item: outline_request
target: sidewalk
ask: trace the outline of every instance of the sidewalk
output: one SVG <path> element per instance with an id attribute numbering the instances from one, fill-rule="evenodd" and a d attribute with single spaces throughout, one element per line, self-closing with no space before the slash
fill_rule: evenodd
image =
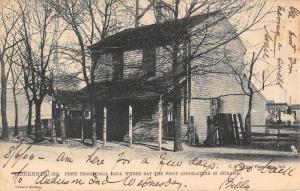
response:
<path id="1" fill-rule="evenodd" d="M 155 155 L 163 152 L 167 152 L 173 155 L 180 155 L 189 158 L 198 156 L 204 158 L 208 158 L 234 160 L 266 161 L 269 160 L 274 159 L 277 161 L 298 160 L 300 159 L 299 155 L 292 155 L 292 152 L 281 151 L 263 150 L 254 149 L 248 148 L 243 148 L 243 146 L 212 147 L 196 146 L 189 146 L 183 143 L 183 151 L 177 152 L 176 153 L 172 151 L 173 147 L 173 141 L 167 141 L 162 144 L 162 151 L 158 151 L 157 145 L 155 142 L 149 143 L 135 143 L 132 148 L 128 148 L 128 143 L 124 142 L 109 142 L 104 146 L 100 140 L 97 144 L 100 150 L 110 150 L 118 152 L 120 151 L 124 151 L 136 153 L 149 152 L 155 154 Z M 60 140 L 56 143 L 53 144 L 49 139 L 47 139 L 40 143 L 34 144 L 34 146 L 43 146 L 59 148 L 68 148 L 72 149 L 89 150 L 94 148 L 90 146 L 89 140 L 85 140 L 85 144 L 82 144 L 81 139 L 67 139 L 66 144 L 60 144 Z M 17 143 L 17 140 L 12 140 L 11 143 Z M 0 139 L 0 143 L 1 145 L 4 141 Z"/>

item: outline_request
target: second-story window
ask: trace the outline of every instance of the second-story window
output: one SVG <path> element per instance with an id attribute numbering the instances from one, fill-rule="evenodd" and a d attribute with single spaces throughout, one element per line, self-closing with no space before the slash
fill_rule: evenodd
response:
<path id="1" fill-rule="evenodd" d="M 112 56 L 113 64 L 113 79 L 117 80 L 121 80 L 123 77 L 123 52 L 119 51 L 118 52 L 114 52 Z"/>
<path id="2" fill-rule="evenodd" d="M 152 77 L 154 77 L 156 73 L 156 49 L 154 48 L 146 48 L 144 49 L 143 50 L 143 76 L 147 78 Z"/>

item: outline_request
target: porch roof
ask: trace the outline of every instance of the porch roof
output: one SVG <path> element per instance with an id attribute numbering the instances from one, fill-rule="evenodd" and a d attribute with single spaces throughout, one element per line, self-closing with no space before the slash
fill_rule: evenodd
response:
<path id="1" fill-rule="evenodd" d="M 143 79 L 126 79 L 115 81 L 108 81 L 98 82 L 91 84 L 91 88 L 93 88 L 95 96 L 97 101 L 129 100 L 150 99 L 156 99 L 162 94 L 170 90 L 171 84 L 172 84 L 170 78 L 166 77 L 153 77 L 155 78 Z M 87 102 L 89 98 L 88 87 L 85 87 L 80 90 L 57 90 L 55 98 L 58 102 L 69 104 Z"/>

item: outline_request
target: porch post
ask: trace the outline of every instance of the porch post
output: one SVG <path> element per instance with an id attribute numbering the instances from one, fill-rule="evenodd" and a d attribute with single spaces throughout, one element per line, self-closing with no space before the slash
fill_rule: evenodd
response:
<path id="1" fill-rule="evenodd" d="M 61 132 L 62 144 L 65 144 L 66 142 L 66 131 L 65 127 L 66 129 L 65 124 L 65 106 L 62 107 L 61 122 Z"/>
<path id="2" fill-rule="evenodd" d="M 129 147 L 132 147 L 132 141 L 133 143 L 132 138 L 132 107 L 133 106 L 129 105 L 129 134 L 128 132 L 129 138 Z"/>
<path id="3" fill-rule="evenodd" d="M 162 101 L 162 97 L 161 95 L 159 100 L 158 107 L 158 111 L 159 115 L 158 122 L 158 150 L 161 151 L 162 134 L 162 124 L 163 116 Z"/>
<path id="4" fill-rule="evenodd" d="M 106 145 L 107 131 L 107 110 L 106 106 L 104 106 L 103 111 L 103 144 Z"/>
<path id="5" fill-rule="evenodd" d="M 82 107 L 82 109 L 81 113 L 82 111 L 81 116 L 82 114 L 81 118 L 82 116 L 81 125 L 81 136 L 82 144 L 84 144 L 84 133 L 85 119 L 84 110 L 85 112 L 85 105 L 83 102 Z"/>

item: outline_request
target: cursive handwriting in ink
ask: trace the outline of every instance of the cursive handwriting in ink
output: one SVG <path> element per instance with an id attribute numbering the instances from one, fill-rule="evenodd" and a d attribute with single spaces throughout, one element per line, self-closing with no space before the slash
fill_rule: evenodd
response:
<path id="1" fill-rule="evenodd" d="M 130 164 L 131 160 L 124 157 L 125 153 L 124 152 L 120 152 L 122 153 L 118 154 L 119 158 L 118 159 L 114 165 L 111 171 L 113 171 L 117 164 L 119 164 L 119 163 L 123 165 Z"/>
<path id="2" fill-rule="evenodd" d="M 279 6 L 278 6 L 277 10 L 276 23 L 276 30 L 272 32 L 276 35 L 274 35 L 274 41 L 273 39 L 274 45 L 273 49 L 274 57 L 275 58 L 276 56 L 276 49 L 277 39 L 281 34 L 280 30 L 281 28 L 281 20 L 282 12 L 285 12 L 285 9 L 283 7 Z"/>
<path id="3" fill-rule="evenodd" d="M 72 180 L 73 179 L 69 180 L 61 177 L 59 176 L 61 175 L 57 174 L 53 177 L 50 177 L 50 173 L 49 170 L 44 170 L 46 171 L 41 172 L 37 178 L 36 177 L 35 184 L 43 185 L 45 184 L 50 185 L 48 184 L 62 185 L 66 185 L 71 184 L 82 185 L 86 183 L 81 179 L 77 178 Z"/>
<path id="4" fill-rule="evenodd" d="M 5 166 L 11 162 L 12 162 L 12 164 L 11 168 L 12 168 L 21 160 L 25 160 L 29 161 L 34 159 L 35 158 L 34 154 L 29 154 L 29 151 L 32 146 L 33 145 L 29 145 L 25 150 L 21 146 L 24 140 L 23 140 L 16 146 L 12 146 L 10 147 L 8 152 L 4 155 L 4 158 L 7 159 L 4 164 L 3 167 L 3 168 L 7 167 Z M 11 161 L 14 160 L 13 162 Z M 41 159 L 40 157 L 39 159 Z"/>
<path id="5" fill-rule="evenodd" d="M 297 38 L 297 37 L 294 32 L 293 32 L 289 30 L 289 44 L 293 50 L 294 54 L 296 51 L 296 45 L 293 41 L 293 38 Z"/>
<path id="6" fill-rule="evenodd" d="M 157 172 L 161 172 L 163 166 L 176 167 L 178 167 L 182 165 L 182 161 L 180 160 L 173 160 L 168 158 L 170 157 L 168 157 L 166 152 L 164 152 L 164 153 L 160 155 L 160 159 L 161 159 L 157 168 Z"/>
<path id="7" fill-rule="evenodd" d="M 295 17 L 300 15 L 300 11 L 297 9 L 293 7 L 290 7 L 288 15 L 288 18 L 293 17 L 291 18 L 295 18 Z"/>
<path id="8" fill-rule="evenodd" d="M 140 180 L 136 186 L 143 187 L 141 188 L 146 187 L 166 187 L 174 185 L 177 186 L 177 190 L 181 188 L 183 185 L 183 183 L 178 181 L 175 179 L 169 178 L 169 179 L 165 181 L 166 180 L 153 180 L 153 178 L 152 177 L 148 177 L 148 178 Z M 185 187 L 187 186 L 185 185 L 184 185 Z"/>
<path id="9" fill-rule="evenodd" d="M 89 180 L 89 184 L 101 185 L 110 184 L 115 184 L 120 183 L 124 185 L 125 186 L 134 186 L 143 188 L 148 187 L 163 187 L 176 186 L 178 190 L 179 189 L 183 186 L 183 183 L 175 179 L 169 178 L 166 180 L 158 180 L 154 180 L 153 177 L 150 176 L 146 178 L 139 179 L 135 178 L 130 175 L 129 175 L 124 178 L 117 179 L 113 179 L 109 176 L 106 176 L 106 178 L 101 180 L 102 179 L 99 179 L 96 173 L 93 173 L 93 177 Z M 184 185 L 185 187 L 187 186 L 185 185 Z"/>
<path id="10" fill-rule="evenodd" d="M 263 53 L 263 59 L 267 59 L 269 58 L 269 54 L 270 44 L 269 46 L 270 41 L 274 41 L 273 40 L 268 31 L 266 26 L 264 26 L 265 32 L 264 38 Z"/>
<path id="11" fill-rule="evenodd" d="M 284 167 L 282 168 L 276 167 L 272 165 L 270 164 L 272 164 L 274 160 L 273 159 L 265 165 L 258 168 L 258 171 L 264 174 L 264 173 L 277 174 L 281 174 L 285 176 L 285 175 L 289 176 L 293 176 L 292 172 L 296 169 L 291 167 L 286 168 Z"/>
<path id="12" fill-rule="evenodd" d="M 44 170 L 46 171 L 41 172 L 39 176 L 36 178 L 35 183 L 36 184 L 58 184 L 56 185 L 65 184 L 69 184 L 70 182 L 71 181 L 61 178 L 59 174 L 56 174 L 55 177 L 50 178 L 50 174 L 49 170 Z"/>
<path id="13" fill-rule="evenodd" d="M 14 172 L 12 172 L 10 173 L 14 175 L 13 180 L 14 178 L 14 184 L 16 184 L 16 182 L 19 183 L 21 183 L 23 179 L 22 176 L 22 174 L 26 172 L 25 170 L 24 172 L 25 168 L 30 164 L 28 162 L 27 164 L 23 166 L 21 170 Z"/>
<path id="14" fill-rule="evenodd" d="M 284 82 L 282 74 L 282 70 L 284 63 L 282 59 L 281 58 L 277 58 L 277 76 L 276 80 L 278 85 L 283 89 L 283 84 Z"/>
<path id="15" fill-rule="evenodd" d="M 297 62 L 296 58 L 294 58 L 288 57 L 289 62 L 288 66 L 289 74 L 291 74 L 293 70 L 294 65 L 298 64 L 297 63 Z"/>
<path id="16" fill-rule="evenodd" d="M 92 154 L 88 155 L 88 160 L 87 158 L 86 163 L 97 164 L 95 165 L 100 165 L 104 164 L 104 159 L 100 159 L 97 155 L 96 157 L 95 155 L 99 149 L 100 148 L 96 148 L 94 152 Z"/>
<path id="17" fill-rule="evenodd" d="M 224 182 L 223 181 L 219 187 L 219 191 L 221 189 L 228 189 L 232 190 L 233 189 L 237 189 L 241 190 L 242 189 L 246 191 L 250 188 L 250 184 L 249 186 L 250 181 L 248 179 L 244 179 L 244 178 L 240 176 L 240 173 L 231 173 Z"/>
<path id="18" fill-rule="evenodd" d="M 197 166 L 202 167 L 204 167 L 205 168 L 203 172 L 206 172 L 215 168 L 216 166 L 216 164 L 214 162 L 210 163 L 202 160 L 200 159 L 198 158 L 200 157 L 195 157 L 195 158 L 189 161 L 189 165 Z M 200 177 L 204 175 L 205 175 L 205 173 L 201 173 Z"/>
<path id="19" fill-rule="evenodd" d="M 69 156 L 65 154 L 67 153 L 63 152 L 61 153 L 60 153 L 56 160 L 56 161 L 63 162 L 73 163 L 74 162 L 72 158 Z"/>
<path id="20" fill-rule="evenodd" d="M 221 189 L 237 189 L 241 190 L 242 189 L 246 191 L 247 190 L 250 188 L 250 180 L 246 179 L 245 180 L 242 176 L 241 178 L 241 172 L 244 171 L 248 172 L 252 171 L 253 167 L 252 166 L 248 166 L 246 165 L 242 162 L 234 166 L 234 171 L 230 173 L 228 177 L 223 181 L 219 187 L 219 191 Z"/>

